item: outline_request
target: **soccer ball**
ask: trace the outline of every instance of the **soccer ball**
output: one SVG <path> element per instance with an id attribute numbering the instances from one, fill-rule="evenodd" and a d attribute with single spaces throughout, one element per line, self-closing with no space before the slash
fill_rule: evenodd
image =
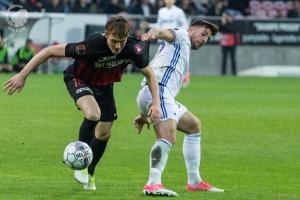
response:
<path id="1" fill-rule="evenodd" d="M 64 158 L 63 163 L 64 163 L 69 167 L 74 170 L 81 170 L 87 168 L 90 164 L 93 158 L 93 153 L 90 147 L 85 143 L 80 141 L 76 141 L 71 143 L 70 143 L 65 149 L 63 157 Z"/>

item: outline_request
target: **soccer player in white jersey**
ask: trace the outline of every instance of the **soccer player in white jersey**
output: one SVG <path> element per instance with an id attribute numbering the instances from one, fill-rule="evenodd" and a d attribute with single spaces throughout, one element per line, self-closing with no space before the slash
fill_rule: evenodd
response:
<path id="1" fill-rule="evenodd" d="M 188 21 L 185 14 L 183 10 L 175 5 L 175 0 L 164 0 L 165 5 L 166 6 L 159 9 L 157 17 L 157 24 L 158 28 L 168 29 L 171 28 L 175 28 L 188 29 L 189 25 L 188 26 Z M 190 72 L 188 69 L 188 71 L 183 79 L 183 87 L 187 87 L 190 82 Z"/>
<path id="2" fill-rule="evenodd" d="M 171 196 L 179 196 L 176 192 L 166 189 L 161 182 L 161 176 L 166 165 L 169 153 L 176 140 L 176 129 L 186 134 L 183 143 L 183 153 L 188 176 L 188 182 L 186 188 L 189 191 L 199 191 L 222 192 L 225 190 L 216 188 L 202 180 L 200 174 L 200 152 L 201 124 L 199 119 L 194 115 L 183 105 L 174 100 L 182 85 L 182 80 L 188 70 L 191 49 L 198 49 L 202 47 L 209 41 L 210 37 L 216 34 L 218 30 L 218 26 L 207 21 L 198 19 L 193 21 L 188 30 L 180 29 L 164 29 L 152 28 L 149 32 L 142 35 L 142 40 L 151 40 L 158 39 L 163 40 L 159 47 L 155 56 L 150 64 L 155 74 L 160 86 L 160 95 L 162 115 L 160 122 L 153 125 L 156 135 L 157 140 L 152 147 L 150 155 L 150 172 L 148 181 L 143 190 L 144 195 Z M 151 94 L 145 79 L 143 80 L 141 89 L 137 97 L 137 103 L 141 113 L 134 119 L 134 123 L 137 133 L 141 133 L 144 124 L 148 124 L 147 117 L 147 111 L 152 102 Z"/>
<path id="3" fill-rule="evenodd" d="M 164 0 L 165 6 L 165 7 L 160 8 L 157 15 L 157 26 L 160 28 L 165 28 L 163 29 L 170 28 L 177 28 L 188 29 L 188 23 L 187 19 L 183 10 L 175 5 L 175 0 Z"/>

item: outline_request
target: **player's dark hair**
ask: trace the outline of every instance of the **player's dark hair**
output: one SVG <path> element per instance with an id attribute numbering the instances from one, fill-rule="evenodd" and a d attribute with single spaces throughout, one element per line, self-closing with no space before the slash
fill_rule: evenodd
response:
<path id="1" fill-rule="evenodd" d="M 208 21 L 199 19 L 196 19 L 192 21 L 191 26 L 204 26 L 208 28 L 212 31 L 212 35 L 214 36 L 219 30 L 219 27 L 215 24 Z"/>
<path id="2" fill-rule="evenodd" d="M 129 30 L 129 22 L 122 16 L 113 16 L 109 18 L 105 26 L 106 33 L 107 35 L 112 34 L 113 34 L 119 37 L 120 38 L 124 38 L 128 36 Z"/>

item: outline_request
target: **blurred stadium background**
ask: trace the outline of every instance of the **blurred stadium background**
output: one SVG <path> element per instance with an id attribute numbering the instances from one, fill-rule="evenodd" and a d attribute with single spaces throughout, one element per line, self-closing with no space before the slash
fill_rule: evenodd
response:
<path id="1" fill-rule="evenodd" d="M 206 47 L 192 53 L 190 66 L 192 75 L 191 85 L 183 90 L 178 99 L 201 118 L 204 124 L 202 177 L 227 190 L 226 194 L 185 193 L 183 187 L 186 177 L 181 152 L 182 135 L 178 135 L 178 142 L 171 155 L 166 171 L 165 184 L 178 191 L 181 199 L 296 199 L 300 198 L 299 170 L 300 166 L 299 151 L 300 131 L 300 4 L 297 0 L 178 0 L 175 4 L 184 10 L 189 22 L 193 19 L 199 17 L 221 24 L 222 12 L 229 12 L 234 18 L 234 27 L 237 40 L 236 56 L 238 77 L 230 76 L 222 77 L 221 68 L 222 57 L 220 44 L 221 34 L 217 34 Z M 71 172 L 59 163 L 65 146 L 72 141 L 77 139 L 77 129 L 82 117 L 75 109 L 62 81 L 62 72 L 73 60 L 53 58 L 40 67 L 37 74 L 31 76 L 27 86 L 21 94 L 10 97 L 0 93 L 0 135 L 1 139 L 0 158 L 0 199 L 145 199 L 140 192 L 148 173 L 148 152 L 154 138 L 152 131 L 146 131 L 140 138 L 135 135 L 131 122 L 137 111 L 135 100 L 141 78 L 139 75 L 126 75 L 123 83 L 117 84 L 116 93 L 120 119 L 115 124 L 111 143 L 101 165 L 97 168 L 97 184 L 98 190 L 94 193 L 87 193 L 78 185 L 74 185 Z M 30 37 L 36 52 L 48 45 L 81 41 L 93 33 L 103 31 L 108 16 L 112 14 L 123 14 L 131 21 L 132 34 L 139 36 L 147 30 L 148 25 L 155 25 L 158 9 L 163 6 L 163 0 L 0 0 L 0 32 L 3 43 L 8 49 L 8 61 L 12 60 L 15 53 Z M 1 84 L 12 75 L 0 72 Z M 151 44 L 151 58 L 154 54 L 158 44 Z M 130 66 L 127 72 L 135 72 L 134 66 Z"/>
<path id="2" fill-rule="evenodd" d="M 183 9 L 189 21 L 197 17 L 205 18 L 219 24 L 222 13 L 226 11 L 232 14 L 235 20 L 233 25 L 237 38 L 236 60 L 238 74 L 242 75 L 271 76 L 300 76 L 299 68 L 300 64 L 300 53 L 299 49 L 300 41 L 300 4 L 298 0 L 260 0 L 245 0 L 241 1 L 235 0 L 178 0 L 176 5 Z M 94 0 L 45 0 L 41 1 L 33 0 L 19 0 L 14 1 L 0 0 L 0 30 L 3 36 L 4 43 L 8 50 L 10 60 L 19 47 L 23 46 L 27 38 L 32 39 L 36 52 L 47 45 L 74 42 L 83 40 L 90 34 L 103 31 L 107 17 L 112 14 L 124 14 L 130 19 L 132 27 L 132 33 L 138 36 L 147 30 L 144 24 L 155 24 L 158 9 L 164 5 L 162 0 Z M 221 34 L 218 34 L 207 47 L 198 52 L 193 52 L 191 59 L 191 70 L 193 75 L 221 75 L 221 51 L 219 45 Z M 43 66 L 42 71 L 49 73 L 60 71 L 69 64 L 71 60 L 61 59 L 52 59 Z M 7 10 L 15 11 L 19 9 L 13 16 L 8 16 Z M 157 46 L 153 44 L 151 50 L 153 56 Z M 24 13 L 20 12 L 20 8 L 25 9 Z"/>

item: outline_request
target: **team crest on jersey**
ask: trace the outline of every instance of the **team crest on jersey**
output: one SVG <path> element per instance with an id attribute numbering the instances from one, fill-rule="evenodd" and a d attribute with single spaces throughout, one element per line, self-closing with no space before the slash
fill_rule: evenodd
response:
<path id="1" fill-rule="evenodd" d="M 134 47 L 134 49 L 136 53 L 137 54 L 141 54 L 143 51 L 143 49 L 141 45 L 140 44 L 136 44 Z"/>
<path id="2" fill-rule="evenodd" d="M 86 53 L 86 49 L 84 45 L 79 45 L 75 47 L 76 49 L 77 56 L 78 55 L 82 55 Z"/>

